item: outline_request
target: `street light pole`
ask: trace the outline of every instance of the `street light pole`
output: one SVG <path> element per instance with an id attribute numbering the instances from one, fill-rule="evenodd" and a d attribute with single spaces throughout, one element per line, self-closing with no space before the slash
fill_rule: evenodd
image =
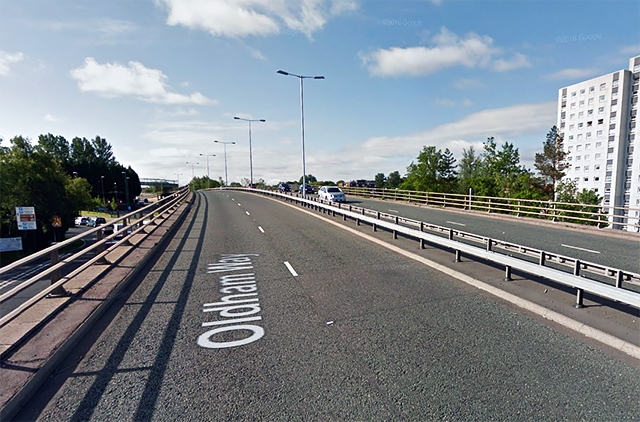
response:
<path id="1" fill-rule="evenodd" d="M 214 140 L 215 143 L 219 143 L 223 144 L 224 148 L 224 153 L 225 173 L 225 186 L 228 186 L 228 182 L 227 165 L 227 159 L 226 148 L 227 144 L 235 144 L 235 142 L 233 141 L 228 141 L 226 142 L 222 141 Z"/>
<path id="2" fill-rule="evenodd" d="M 304 127 L 304 112 L 303 89 L 303 79 L 325 79 L 324 76 L 306 76 L 293 74 L 279 69 L 276 73 L 287 76 L 291 76 L 299 78 L 300 82 L 300 98 L 301 120 L 301 129 L 302 151 L 303 182 L 303 186 L 302 193 L 304 199 L 306 196 L 306 169 L 305 150 Z"/>
<path id="3" fill-rule="evenodd" d="M 187 166 L 188 165 L 190 164 L 192 167 L 192 179 L 195 178 L 195 172 L 194 167 L 195 165 L 199 165 L 199 163 L 195 162 L 197 163 L 190 162 L 186 162 Z"/>
<path id="4" fill-rule="evenodd" d="M 245 121 L 249 123 L 249 137 L 250 159 L 250 184 L 253 185 L 253 179 L 252 158 L 252 144 L 251 127 L 251 123 L 254 122 L 266 122 L 266 120 L 264 119 L 247 119 L 235 116 L 234 119 L 237 120 Z"/>
<path id="5" fill-rule="evenodd" d="M 105 203 L 106 199 L 105 200 L 104 185 L 104 175 L 102 175 L 101 178 L 101 183 L 102 195 L 103 203 Z"/>
<path id="6" fill-rule="evenodd" d="M 128 182 L 129 178 L 127 175 L 126 171 L 123 171 L 122 174 L 124 175 L 125 185 L 125 202 L 128 208 L 129 204 L 129 195 Z"/>
<path id="7" fill-rule="evenodd" d="M 203 154 L 201 153 L 198 155 L 202 156 L 206 156 L 207 168 L 207 179 L 208 177 L 207 187 L 210 187 L 210 182 L 209 184 L 210 179 L 209 166 L 209 158 L 210 156 L 214 157 L 217 155 L 213 154 Z"/>
<path id="8" fill-rule="evenodd" d="M 178 187 L 180 187 L 179 180 L 180 175 L 183 175 L 180 173 L 175 173 L 173 174 L 177 176 L 177 181 Z"/>

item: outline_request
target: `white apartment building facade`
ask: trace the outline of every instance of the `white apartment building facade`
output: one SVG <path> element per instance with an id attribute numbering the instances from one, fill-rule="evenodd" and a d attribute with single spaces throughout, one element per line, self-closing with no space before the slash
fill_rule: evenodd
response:
<path id="1" fill-rule="evenodd" d="M 564 148 L 568 154 L 566 159 L 570 166 L 566 171 L 565 179 L 574 180 L 577 184 L 578 190 L 587 189 L 593 190 L 604 199 L 602 203 L 610 222 L 627 222 L 627 227 L 615 225 L 614 228 L 639 231 L 632 226 L 640 221 L 640 147 L 636 148 L 638 93 L 640 74 L 640 55 L 629 60 L 629 70 L 621 70 L 559 89 L 558 101 L 557 126 L 564 139 Z"/>

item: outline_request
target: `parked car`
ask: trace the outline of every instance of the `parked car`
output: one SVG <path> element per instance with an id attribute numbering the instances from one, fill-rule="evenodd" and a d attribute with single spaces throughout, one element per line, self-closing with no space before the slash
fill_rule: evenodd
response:
<path id="1" fill-rule="evenodd" d="M 291 187 L 286 183 L 280 183 L 278 187 L 279 192 L 283 192 L 281 193 L 287 192 L 291 192 Z"/>
<path id="2" fill-rule="evenodd" d="M 343 191 L 339 187 L 335 186 L 324 186 L 318 189 L 318 198 L 324 200 L 336 202 L 346 202 L 346 197 Z"/>
<path id="3" fill-rule="evenodd" d="M 78 216 L 75 220 L 75 226 L 86 226 L 88 222 L 89 218 L 87 217 Z"/>
<path id="4" fill-rule="evenodd" d="M 95 220 L 95 225 L 97 226 L 102 225 L 107 223 L 106 218 L 102 217 L 96 217 Z"/>
<path id="5" fill-rule="evenodd" d="M 313 193 L 314 193 L 314 191 L 313 187 L 309 184 L 301 184 L 298 189 L 299 193 L 303 193 L 303 189 L 306 194 Z"/>

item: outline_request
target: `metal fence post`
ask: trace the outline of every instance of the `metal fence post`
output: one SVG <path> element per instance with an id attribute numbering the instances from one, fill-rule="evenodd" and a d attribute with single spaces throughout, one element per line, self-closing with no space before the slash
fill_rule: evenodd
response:
<path id="1" fill-rule="evenodd" d="M 52 292 L 51 291 L 47 297 L 52 298 L 68 296 L 69 294 L 64 288 L 63 286 L 57 286 Z M 60 262 L 59 257 L 59 250 L 57 249 L 51 250 L 50 259 L 51 267 L 57 264 Z M 52 285 L 61 279 L 61 274 L 60 269 L 57 269 L 50 274 L 51 281 L 50 284 Z"/>

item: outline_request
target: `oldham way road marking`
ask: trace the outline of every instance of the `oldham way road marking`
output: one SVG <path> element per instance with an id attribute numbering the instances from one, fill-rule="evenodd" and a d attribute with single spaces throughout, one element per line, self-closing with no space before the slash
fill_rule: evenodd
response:
<path id="1" fill-rule="evenodd" d="M 452 221 L 446 221 L 446 223 L 455 224 L 453 225 L 465 226 L 466 228 L 466 224 L 454 222 Z"/>
<path id="2" fill-rule="evenodd" d="M 258 229 L 263 233 L 265 233 L 264 229 L 260 226 L 258 226 Z"/>
<path id="3" fill-rule="evenodd" d="M 283 262 L 293 276 L 296 277 L 298 276 L 298 273 L 296 272 L 288 261 Z"/>
<path id="4" fill-rule="evenodd" d="M 566 244 L 561 244 L 561 246 L 568 248 L 579 250 L 596 254 L 600 254 L 601 253 L 600 251 L 592 250 L 580 247 L 568 245 Z"/>

